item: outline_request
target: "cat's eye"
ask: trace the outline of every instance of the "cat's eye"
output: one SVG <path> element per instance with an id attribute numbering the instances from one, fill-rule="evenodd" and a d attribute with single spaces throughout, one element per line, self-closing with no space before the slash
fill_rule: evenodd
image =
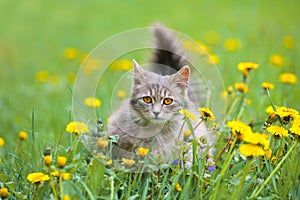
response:
<path id="1" fill-rule="evenodd" d="M 166 98 L 163 100 L 163 104 L 166 105 L 170 105 L 173 101 L 174 100 L 170 98 Z"/>
<path id="2" fill-rule="evenodd" d="M 145 96 L 144 98 L 143 96 L 143 101 L 148 104 L 152 103 L 152 98 L 149 96 Z"/>

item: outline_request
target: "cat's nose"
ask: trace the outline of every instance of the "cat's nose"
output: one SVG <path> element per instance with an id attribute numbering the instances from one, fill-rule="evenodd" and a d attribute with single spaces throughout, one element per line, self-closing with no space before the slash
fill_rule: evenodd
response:
<path id="1" fill-rule="evenodd" d="M 156 117 L 161 113 L 159 112 L 154 111 L 153 113 L 155 116 Z"/>

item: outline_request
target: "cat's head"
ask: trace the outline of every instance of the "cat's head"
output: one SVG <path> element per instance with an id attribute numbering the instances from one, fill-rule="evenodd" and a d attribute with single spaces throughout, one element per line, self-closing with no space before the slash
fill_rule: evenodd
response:
<path id="1" fill-rule="evenodd" d="M 184 96 L 187 89 L 189 80 L 190 72 L 190 68 L 187 66 L 182 67 L 177 73 L 171 75 L 163 76 L 146 70 L 140 67 L 138 63 L 134 60 L 134 81 L 132 89 L 132 94 L 130 99 L 130 103 L 132 110 L 134 113 L 134 121 L 143 123 L 148 122 L 146 124 L 150 122 L 155 123 L 163 123 L 178 115 L 178 111 L 183 108 L 184 104 Z"/>

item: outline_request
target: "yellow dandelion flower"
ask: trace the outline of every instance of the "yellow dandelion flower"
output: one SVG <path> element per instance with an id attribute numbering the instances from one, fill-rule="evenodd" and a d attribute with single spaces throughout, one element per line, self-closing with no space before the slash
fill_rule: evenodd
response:
<path id="1" fill-rule="evenodd" d="M 66 195 L 63 196 L 63 200 L 71 200 L 71 197 L 70 196 L 66 194 Z"/>
<path id="2" fill-rule="evenodd" d="M 84 104 L 89 107 L 100 107 L 102 103 L 100 99 L 93 97 L 88 97 L 84 99 Z"/>
<path id="3" fill-rule="evenodd" d="M 108 157 L 102 154 L 98 154 L 97 153 L 96 158 L 105 159 Z"/>
<path id="4" fill-rule="evenodd" d="M 267 129 L 267 131 L 274 135 L 275 136 L 283 137 L 287 137 L 288 135 L 288 130 L 285 129 L 285 128 L 278 126 L 269 126 Z"/>
<path id="5" fill-rule="evenodd" d="M 242 144 L 242 146 L 241 144 L 239 148 L 240 154 L 241 154 L 248 157 L 251 156 L 263 156 L 265 155 L 265 151 L 260 147 L 258 145 L 250 144 Z"/>
<path id="6" fill-rule="evenodd" d="M 128 60 L 118 60 L 114 61 L 109 67 L 111 70 L 121 70 L 128 71 L 132 69 L 133 68 L 133 64 L 132 61 Z"/>
<path id="7" fill-rule="evenodd" d="M 283 73 L 279 75 L 279 80 L 281 83 L 290 84 L 296 84 L 297 82 L 297 76 L 295 74 L 291 73 Z"/>
<path id="8" fill-rule="evenodd" d="M 122 159 L 123 164 L 127 167 L 130 167 L 135 164 L 135 160 L 123 158 Z"/>
<path id="9" fill-rule="evenodd" d="M 57 161 L 58 167 L 62 168 L 66 165 L 67 161 L 67 158 L 63 156 L 59 156 L 57 159 Z"/>
<path id="10" fill-rule="evenodd" d="M 24 131 L 20 131 L 19 134 L 19 139 L 22 140 L 26 140 L 28 136 L 27 134 L 28 133 Z"/>
<path id="11" fill-rule="evenodd" d="M 294 121 L 293 121 L 292 125 L 289 129 L 289 130 L 292 134 L 299 135 L 300 137 L 300 120 L 296 120 Z"/>
<path id="12" fill-rule="evenodd" d="M 90 132 L 89 131 L 88 127 L 85 123 L 74 121 L 76 122 L 71 122 L 67 125 L 66 130 L 66 132 L 78 134 L 82 134 Z"/>
<path id="13" fill-rule="evenodd" d="M 51 174 L 56 177 L 59 177 L 60 172 L 57 170 L 56 170 L 51 173 Z"/>
<path id="14" fill-rule="evenodd" d="M 287 108 L 283 106 L 280 106 L 276 107 L 276 109 L 275 114 L 278 115 L 283 123 L 287 123 L 290 122 L 291 119 L 293 119 L 297 118 L 299 113 L 297 112 L 299 111 L 289 108 Z"/>
<path id="15" fill-rule="evenodd" d="M 140 157 L 144 157 L 149 153 L 149 149 L 147 148 L 140 147 L 139 149 L 138 147 L 138 153 Z"/>
<path id="16" fill-rule="evenodd" d="M 8 197 L 10 193 L 9 193 L 7 188 L 0 188 L 0 195 L 2 199 L 4 199 Z"/>
<path id="17" fill-rule="evenodd" d="M 70 179 L 71 176 L 70 173 L 63 172 L 62 174 L 62 178 L 63 180 L 67 180 Z"/>
<path id="18" fill-rule="evenodd" d="M 247 76 L 250 71 L 254 69 L 257 69 L 258 68 L 258 64 L 257 63 L 249 62 L 239 62 L 237 66 L 238 70 L 242 72 L 244 76 Z"/>
<path id="19" fill-rule="evenodd" d="M 267 149 L 269 150 L 265 151 L 265 155 L 267 160 L 269 160 L 271 158 L 272 154 L 272 150 L 271 149 Z"/>
<path id="20" fill-rule="evenodd" d="M 267 82 L 262 82 L 261 87 L 264 89 L 273 90 L 275 88 L 274 84 Z"/>
<path id="21" fill-rule="evenodd" d="M 103 67 L 103 62 L 101 60 L 88 56 L 84 61 L 83 65 L 82 66 L 83 73 L 86 75 L 90 75 L 97 71 L 97 70 L 101 69 L 102 65 Z"/>
<path id="22" fill-rule="evenodd" d="M 231 86 L 227 87 L 227 89 L 228 95 L 232 95 L 234 91 L 234 90 L 233 86 Z"/>
<path id="23" fill-rule="evenodd" d="M 191 130 L 187 129 L 183 131 L 184 135 L 184 138 L 189 138 L 190 137 L 192 133 Z"/>
<path id="24" fill-rule="evenodd" d="M 67 60 L 73 60 L 77 58 L 78 58 L 79 54 L 80 56 L 80 52 L 77 48 L 71 47 L 67 48 L 64 50 L 64 55 Z"/>
<path id="25" fill-rule="evenodd" d="M 123 99 L 126 97 L 126 92 L 123 90 L 119 90 L 117 93 L 118 98 Z"/>
<path id="26" fill-rule="evenodd" d="M 209 54 L 208 58 L 207 59 L 208 63 L 210 64 L 214 64 L 215 65 L 219 63 L 219 56 L 215 54 Z"/>
<path id="27" fill-rule="evenodd" d="M 234 38 L 229 38 L 225 40 L 224 46 L 226 50 L 231 51 L 236 51 L 242 47 L 242 43 L 240 39 Z"/>
<path id="28" fill-rule="evenodd" d="M 40 70 L 42 71 L 38 71 L 36 74 L 35 78 L 37 82 L 44 83 L 48 81 L 50 76 L 48 72 L 44 70 Z"/>
<path id="29" fill-rule="evenodd" d="M 97 146 L 102 149 L 106 148 L 108 146 L 109 142 L 106 138 L 99 138 L 97 141 Z"/>
<path id="30" fill-rule="evenodd" d="M 248 91 L 248 86 L 244 83 L 235 83 L 234 87 L 236 87 L 234 88 L 242 93 L 247 93 Z"/>
<path id="31" fill-rule="evenodd" d="M 270 63 L 278 67 L 281 67 L 284 61 L 284 59 L 281 55 L 277 54 L 272 54 L 269 59 Z"/>
<path id="32" fill-rule="evenodd" d="M 235 120 L 227 122 L 227 127 L 230 128 L 231 128 L 232 133 L 235 135 L 239 134 L 243 135 L 247 134 L 252 133 L 252 131 L 251 127 L 246 124 L 245 123 L 238 120 Z"/>
<path id="33" fill-rule="evenodd" d="M 4 138 L 0 137 L 0 147 L 4 146 L 5 142 Z"/>
<path id="34" fill-rule="evenodd" d="M 232 97 L 234 97 L 234 88 L 231 86 L 229 86 L 226 90 L 221 93 L 223 94 L 221 94 L 223 98 L 226 98 L 227 96 Z"/>
<path id="35" fill-rule="evenodd" d="M 268 106 L 265 111 L 267 111 L 265 112 L 270 114 L 272 113 L 276 113 L 275 112 L 273 108 L 273 106 Z M 275 107 L 276 107 L 276 106 L 275 105 Z"/>
<path id="36" fill-rule="evenodd" d="M 290 49 L 294 47 L 294 40 L 292 36 L 285 36 L 283 39 L 283 43 L 285 47 L 285 48 Z"/>
<path id="37" fill-rule="evenodd" d="M 44 163 L 47 167 L 48 166 L 52 164 L 52 157 L 50 155 L 46 155 L 45 157 L 44 155 Z"/>
<path id="38" fill-rule="evenodd" d="M 248 132 L 250 133 L 244 135 L 243 137 L 243 141 L 245 141 L 245 142 L 257 145 L 259 144 L 263 145 L 265 150 L 269 149 L 269 144 L 268 135 L 264 134 L 256 133 L 252 133 Z"/>
<path id="39" fill-rule="evenodd" d="M 186 109 L 182 109 L 178 111 L 180 112 L 179 113 L 184 115 L 185 117 L 191 121 L 196 121 L 197 119 L 195 115 L 188 110 Z"/>
<path id="40" fill-rule="evenodd" d="M 201 116 L 202 119 L 205 120 L 213 120 L 211 121 L 215 120 L 215 117 L 211 110 L 208 108 L 199 108 L 198 111 L 200 112 Z"/>
<path id="41" fill-rule="evenodd" d="M 70 179 L 71 175 L 70 173 L 65 172 L 61 172 L 61 175 L 63 180 L 67 180 Z M 51 173 L 51 174 L 56 177 L 59 177 L 60 175 L 60 171 L 56 170 Z"/>
<path id="42" fill-rule="evenodd" d="M 179 183 L 177 183 L 179 182 L 175 183 L 175 189 L 180 192 L 182 191 L 182 189 Z"/>
<path id="43" fill-rule="evenodd" d="M 32 183 L 44 183 L 42 182 L 47 181 L 51 178 L 49 176 L 41 172 L 34 172 L 36 173 L 31 173 L 27 175 L 27 180 L 31 182 Z"/>
<path id="44" fill-rule="evenodd" d="M 107 166 L 112 165 L 112 159 L 108 159 L 110 160 L 106 161 L 105 165 Z"/>

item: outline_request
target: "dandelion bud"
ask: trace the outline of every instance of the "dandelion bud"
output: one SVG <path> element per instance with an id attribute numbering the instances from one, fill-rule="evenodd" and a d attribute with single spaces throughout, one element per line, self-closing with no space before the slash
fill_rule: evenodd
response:
<path id="1" fill-rule="evenodd" d="M 59 156 L 57 160 L 57 163 L 60 168 L 62 168 L 66 165 L 67 159 L 66 157 L 60 156 Z"/>
<path id="2" fill-rule="evenodd" d="M 26 137 L 28 137 L 27 132 L 24 131 L 20 131 L 19 134 L 19 138 L 20 140 L 24 140 L 28 138 Z"/>
<path id="3" fill-rule="evenodd" d="M 109 142 L 106 138 L 99 138 L 97 141 L 97 146 L 102 149 L 106 148 L 108 146 Z"/>
<path id="4" fill-rule="evenodd" d="M 52 159 L 51 155 L 48 155 L 44 156 L 44 163 L 46 166 L 50 166 L 52 163 Z"/>
<path id="5" fill-rule="evenodd" d="M 123 164 L 127 167 L 131 167 L 134 163 L 135 165 L 135 160 L 123 158 L 122 159 Z"/>
<path id="6" fill-rule="evenodd" d="M 2 199 L 3 199 L 7 198 L 10 193 L 9 193 L 7 188 L 0 188 L 0 195 Z"/>
<path id="7" fill-rule="evenodd" d="M 51 151 L 52 151 L 50 147 L 48 147 L 44 150 L 43 154 L 44 156 L 51 155 Z"/>
<path id="8" fill-rule="evenodd" d="M 184 130 L 183 134 L 184 132 L 184 138 L 189 138 L 190 137 L 192 133 L 191 130 L 187 129 L 185 130 Z"/>
<path id="9" fill-rule="evenodd" d="M 139 156 L 143 158 L 149 153 L 149 149 L 140 147 L 139 149 L 138 147 L 138 152 Z"/>

